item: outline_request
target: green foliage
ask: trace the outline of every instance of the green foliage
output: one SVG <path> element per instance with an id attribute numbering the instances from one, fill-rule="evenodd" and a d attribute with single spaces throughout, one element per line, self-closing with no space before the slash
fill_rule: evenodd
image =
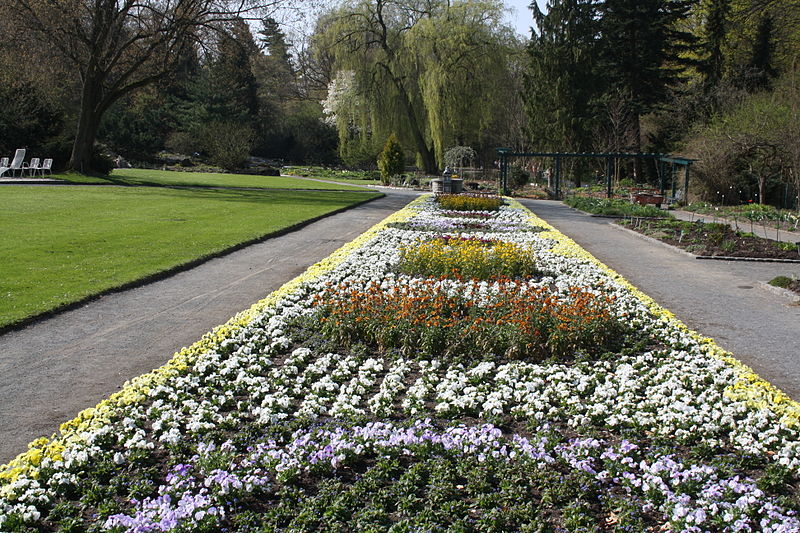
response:
<path id="1" fill-rule="evenodd" d="M 770 280 L 767 284 L 777 287 L 784 288 L 788 288 L 795 280 L 789 277 L 785 276 L 777 276 Z"/>
<path id="2" fill-rule="evenodd" d="M 443 158 L 444 165 L 447 167 L 454 168 L 468 166 L 472 165 L 476 158 L 477 154 L 474 149 L 468 146 L 453 146 L 444 153 Z"/>
<path id="3" fill-rule="evenodd" d="M 602 69 L 607 86 L 617 88 L 630 98 L 629 104 L 636 117 L 653 109 L 666 99 L 668 87 L 678 82 L 683 68 L 687 66 L 686 53 L 692 51 L 696 40 L 693 34 L 678 30 L 688 17 L 692 2 L 681 0 L 672 1 L 656 0 L 609 0 L 604 3 L 601 13 L 600 24 L 602 35 L 600 43 Z"/>
<path id="4" fill-rule="evenodd" d="M 11 157 L 17 148 L 28 148 L 26 159 L 37 156 L 41 158 L 54 157 L 48 150 L 48 143 L 61 133 L 65 125 L 64 110 L 48 99 L 40 89 L 31 83 L 6 84 L 0 83 L 0 154 L 5 157 Z M 56 164 L 63 164 L 67 161 L 62 157 Z"/>
<path id="5" fill-rule="evenodd" d="M 528 464 L 521 464 L 517 461 L 500 461 L 490 458 L 483 462 L 463 459 L 452 453 L 408 459 L 390 453 L 353 466 L 358 473 L 355 479 L 312 476 L 307 482 L 314 488 L 310 489 L 297 481 L 279 487 L 275 499 L 278 503 L 263 515 L 262 531 L 287 530 L 300 532 L 321 531 L 350 531 L 408 533 L 416 531 L 484 531 L 488 532 L 519 531 L 529 532 L 550 531 L 554 525 L 545 506 L 536 498 L 527 496 L 538 494 L 552 485 L 562 485 L 565 494 L 574 494 L 579 484 L 577 479 L 564 479 Z"/>
<path id="6" fill-rule="evenodd" d="M 214 164 L 228 170 L 235 170 L 244 166 L 250 153 L 253 142 L 254 131 L 248 126 L 232 122 L 212 122 L 204 132 L 203 139 L 203 144 L 209 153 Z"/>
<path id="7" fill-rule="evenodd" d="M 536 149 L 547 151 L 590 151 L 599 115 L 594 105 L 604 90 L 598 82 L 595 47 L 596 49 L 599 29 L 597 23 L 599 3 L 594 1 L 558 0 L 548 3 L 547 13 L 543 13 L 534 2 L 532 7 L 538 31 L 529 42 L 527 50 L 529 62 L 525 83 L 526 97 L 526 110 L 529 116 L 529 130 Z"/>
<path id="8" fill-rule="evenodd" d="M 782 179 L 789 183 L 796 191 L 800 189 L 800 150 L 795 142 L 800 130 L 798 123 L 798 107 L 800 103 L 800 89 L 796 85 L 799 76 L 792 75 L 777 81 L 774 90 L 744 95 L 723 112 L 714 117 L 708 125 L 698 128 L 688 143 L 689 152 L 700 160 L 695 166 L 699 179 L 696 184 L 702 199 L 722 203 L 721 195 L 726 195 L 727 203 L 750 199 L 758 203 L 775 202 L 778 196 L 783 201 L 784 188 L 779 186 Z"/>
<path id="9" fill-rule="evenodd" d="M 516 166 L 512 166 L 510 170 L 508 178 L 509 182 L 509 186 L 513 189 L 517 189 L 522 187 L 527 184 L 530 180 L 530 173 L 524 169 Z"/>
<path id="10" fill-rule="evenodd" d="M 710 0 L 705 25 L 703 29 L 703 45 L 705 56 L 702 61 L 700 68 L 704 75 L 706 86 L 711 87 L 715 85 L 721 80 L 724 66 L 723 48 L 728 30 L 730 11 L 730 0 Z"/>
<path id="11" fill-rule="evenodd" d="M 391 134 L 387 140 L 383 150 L 378 159 L 377 164 L 381 174 L 381 180 L 384 185 L 389 185 L 392 179 L 398 177 L 403 173 L 405 166 L 405 159 L 403 150 L 395 135 Z"/>

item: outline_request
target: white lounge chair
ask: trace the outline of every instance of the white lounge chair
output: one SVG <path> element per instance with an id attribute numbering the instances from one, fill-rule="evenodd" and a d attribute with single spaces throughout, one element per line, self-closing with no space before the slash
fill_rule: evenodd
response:
<path id="1" fill-rule="evenodd" d="M 28 175 L 33 176 L 35 172 L 40 170 L 40 158 L 31 158 L 28 164 L 23 164 L 21 171 L 23 176 L 26 170 L 30 174 Z"/>
<path id="2" fill-rule="evenodd" d="M 23 166 L 23 161 L 25 156 L 26 150 L 24 149 L 17 149 L 14 158 L 9 166 L 0 165 L 0 176 L 1 176 L 10 169 L 13 177 L 16 170 L 21 170 Z"/>

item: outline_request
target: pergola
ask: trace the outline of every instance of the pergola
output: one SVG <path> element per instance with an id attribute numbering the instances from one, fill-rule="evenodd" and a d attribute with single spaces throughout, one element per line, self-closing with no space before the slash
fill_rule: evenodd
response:
<path id="1" fill-rule="evenodd" d="M 666 179 L 667 167 L 669 166 L 672 196 L 675 196 L 677 184 L 675 178 L 675 166 L 683 167 L 685 175 L 683 190 L 685 199 L 688 194 L 690 167 L 697 160 L 658 153 L 581 153 L 541 152 L 515 152 L 508 148 L 496 148 L 500 159 L 500 177 L 503 194 L 508 195 L 508 177 L 509 159 L 515 157 L 550 157 L 554 159 L 554 192 L 556 197 L 561 197 L 561 163 L 563 158 L 597 158 L 606 160 L 606 175 L 607 197 L 612 198 L 612 188 L 613 160 L 618 159 L 646 159 L 655 160 L 659 166 L 660 186 L 660 191 L 663 196 L 667 188 Z"/>

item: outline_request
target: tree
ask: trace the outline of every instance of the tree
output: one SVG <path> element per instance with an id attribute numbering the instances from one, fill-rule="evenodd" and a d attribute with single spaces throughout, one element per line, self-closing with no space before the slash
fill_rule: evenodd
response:
<path id="1" fill-rule="evenodd" d="M 730 182 L 729 187 L 739 182 L 755 186 L 759 203 L 766 203 L 768 182 L 779 179 L 787 163 L 787 157 L 791 157 L 791 147 L 794 143 L 794 138 L 787 143 L 784 136 L 792 130 L 791 120 L 793 113 L 790 99 L 795 99 L 797 94 L 773 92 L 762 92 L 749 95 L 738 105 L 717 117 L 707 126 L 701 129 L 688 146 L 700 161 L 698 170 L 705 172 L 707 183 L 716 185 L 716 190 L 726 191 L 724 184 Z"/>
<path id="2" fill-rule="evenodd" d="M 529 67 L 526 83 L 526 96 L 531 132 L 536 148 L 540 150 L 587 151 L 591 146 L 596 115 L 594 105 L 602 95 L 603 87 L 597 83 L 594 52 L 599 37 L 597 24 L 598 4 L 592 0 L 550 0 L 546 14 L 532 3 L 533 16 L 537 27 L 528 45 Z"/>
<path id="3" fill-rule="evenodd" d="M 633 149 L 638 152 L 642 151 L 641 115 L 654 111 L 668 99 L 670 87 L 679 84 L 685 69 L 692 63 L 688 58 L 688 53 L 694 50 L 696 36 L 680 29 L 681 23 L 687 19 L 692 2 L 684 0 L 606 0 L 601 11 L 601 30 L 599 71 L 606 77 L 605 86 L 622 92 L 629 105 L 632 118 Z M 638 167 L 635 173 L 640 174 Z"/>
<path id="4" fill-rule="evenodd" d="M 748 65 L 751 76 L 748 85 L 750 90 L 770 87 L 771 80 L 777 76 L 777 71 L 773 65 L 774 47 L 773 43 L 774 35 L 774 25 L 772 17 L 767 13 L 760 17 L 756 32 L 755 39 L 753 43 L 751 57 Z"/>
<path id="5" fill-rule="evenodd" d="M 493 96 L 493 87 L 504 84 L 510 30 L 501 24 L 502 8 L 500 2 L 469 0 L 451 3 L 444 0 L 351 0 L 327 16 L 324 31 L 316 36 L 315 49 L 331 55 L 337 76 L 331 89 L 338 94 L 326 100 L 326 108 L 334 113 L 342 147 L 346 148 L 354 142 L 367 147 L 393 130 L 400 140 L 414 149 L 420 163 L 428 173 L 437 173 L 444 147 L 455 140 L 460 143 L 471 142 L 491 121 L 502 105 Z M 363 105 L 353 106 L 347 104 L 358 101 Z"/>
<path id="6" fill-rule="evenodd" d="M 24 82 L 17 85 L 0 85 L 0 99 L 3 103 L 0 107 L 0 153 L 6 154 L 11 153 L 17 148 L 26 147 L 31 152 L 41 148 L 43 143 L 55 134 L 60 133 L 63 126 L 63 112 L 43 95 L 37 86 L 30 83 Z"/>
<path id="7" fill-rule="evenodd" d="M 564 151 L 583 152 L 590 151 L 593 147 L 600 114 L 597 106 L 605 90 L 596 71 L 596 59 L 595 49 L 600 35 L 597 20 L 600 5 L 594 0 L 550 0 L 546 14 L 535 3 L 531 4 L 537 28 L 528 45 L 529 68 L 525 86 L 526 108 L 529 118 L 529 131 L 534 148 L 543 151 Z M 578 173 L 575 178 L 580 182 Z"/>
<path id="8" fill-rule="evenodd" d="M 381 180 L 383 184 L 388 185 L 391 183 L 391 179 L 402 174 L 405 167 L 405 158 L 402 148 L 395 135 L 391 134 L 387 140 L 383 150 L 380 155 L 377 162 L 381 175 Z"/>
<path id="9" fill-rule="evenodd" d="M 707 88 L 715 87 L 722 78 L 724 63 L 724 46 L 729 24 L 730 0 L 710 0 L 703 30 L 704 36 L 704 47 L 706 55 L 700 66 L 705 78 L 705 84 Z"/>
<path id="10" fill-rule="evenodd" d="M 745 75 L 751 74 L 747 70 L 760 65 L 769 65 L 778 74 L 789 72 L 797 67 L 800 47 L 800 3 L 795 0 L 730 0 L 730 26 L 726 40 L 726 69 L 732 76 L 744 70 Z M 743 85 L 747 85 L 748 81 L 745 77 Z"/>
<path id="11" fill-rule="evenodd" d="M 80 81 L 80 111 L 69 166 L 77 170 L 86 171 L 90 169 L 91 154 L 101 119 L 114 102 L 136 90 L 168 75 L 178 60 L 190 49 L 202 41 L 221 23 L 254 11 L 282 6 L 285 0 L 62 0 L 57 2 L 45 0 L 7 0 L 0 5 L 0 19 L 5 21 L 4 39 L 15 39 L 21 48 L 42 48 L 57 61 L 67 63 Z"/>
<path id="12" fill-rule="evenodd" d="M 187 84 L 186 96 L 177 104 L 178 111 L 176 125 L 176 133 L 171 144 L 173 148 L 190 153 L 197 151 L 211 155 L 217 164 L 226 168 L 233 168 L 243 160 L 238 152 L 233 156 L 220 156 L 220 152 L 231 153 L 229 146 L 238 140 L 246 140 L 247 156 L 253 145 L 255 127 L 257 123 L 259 110 L 258 86 L 251 68 L 252 58 L 259 51 L 246 23 L 238 18 L 226 24 L 226 32 L 221 34 L 215 50 L 207 52 L 204 62 Z M 237 128 L 242 130 L 241 135 L 233 133 Z"/>

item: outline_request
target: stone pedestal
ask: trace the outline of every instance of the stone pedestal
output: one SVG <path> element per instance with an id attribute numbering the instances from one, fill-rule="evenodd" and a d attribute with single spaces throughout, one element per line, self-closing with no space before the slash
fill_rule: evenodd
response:
<path id="1" fill-rule="evenodd" d="M 433 193 L 448 193 L 457 194 L 463 191 L 463 179 L 451 179 L 437 178 L 431 180 L 431 189 Z"/>

